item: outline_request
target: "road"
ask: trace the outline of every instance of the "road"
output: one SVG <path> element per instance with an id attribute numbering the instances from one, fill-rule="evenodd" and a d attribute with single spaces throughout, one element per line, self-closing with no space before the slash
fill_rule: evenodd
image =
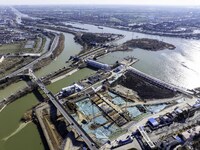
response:
<path id="1" fill-rule="evenodd" d="M 21 54 L 6 54 L 0 55 L 0 57 L 4 56 L 5 58 L 16 57 L 39 57 L 42 55 L 39 53 L 25 53 Z"/>
<path id="2" fill-rule="evenodd" d="M 91 150 L 97 150 L 96 144 L 95 143 L 92 139 L 83 129 L 75 120 L 65 109 L 57 100 L 54 95 L 50 92 L 42 82 L 42 81 L 35 76 L 32 71 L 33 70 L 29 70 L 29 74 L 32 78 L 38 85 L 48 97 L 49 99 L 52 103 L 60 112 L 63 116 L 70 124 L 71 126 L 78 134 L 84 141 L 88 146 Z"/>
<path id="3" fill-rule="evenodd" d="M 32 68 L 34 64 L 35 65 L 36 64 L 43 59 L 49 57 L 56 48 L 58 44 L 60 36 L 56 34 L 55 33 L 55 37 L 48 52 L 47 52 L 40 57 L 36 59 L 30 63 L 23 67 L 17 70 L 3 78 L 0 79 L 0 81 L 5 79 L 7 78 L 11 78 L 24 71 L 25 70 Z"/>
<path id="4" fill-rule="evenodd" d="M 98 53 L 99 52 L 107 50 L 105 49 L 107 48 L 103 48 L 97 47 L 99 48 L 91 49 L 91 50 L 79 55 L 79 58 L 84 59 L 88 58 L 89 57 Z"/>
<path id="5" fill-rule="evenodd" d="M 131 125 L 126 128 L 128 128 L 128 132 L 123 135 L 119 136 L 118 138 L 113 141 L 112 140 L 110 146 L 109 144 L 105 144 L 103 147 L 103 148 L 107 149 L 105 148 L 110 148 L 112 144 L 113 145 L 115 144 L 115 140 L 126 139 L 127 136 L 130 135 L 138 129 L 138 127 L 143 126 L 145 125 L 149 118 L 156 118 L 160 116 L 165 115 L 167 113 L 174 111 L 174 109 L 178 107 L 179 108 L 181 109 L 188 105 L 188 104 L 192 106 L 193 105 L 195 104 L 196 100 L 195 98 L 191 99 L 189 99 L 189 98 L 184 101 L 185 102 L 179 103 L 171 107 L 167 108 L 164 110 L 158 113 L 154 114 L 151 115 L 145 118 L 144 118 L 138 122 L 137 123 L 129 124 Z"/>

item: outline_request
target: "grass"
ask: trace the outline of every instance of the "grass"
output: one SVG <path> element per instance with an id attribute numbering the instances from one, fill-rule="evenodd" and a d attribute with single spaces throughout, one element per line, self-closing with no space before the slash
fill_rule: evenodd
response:
<path id="1" fill-rule="evenodd" d="M 36 38 L 34 47 L 33 49 L 31 48 L 24 48 L 24 46 L 26 42 L 24 41 L 17 43 L 8 44 L 4 44 L 0 46 L 0 54 L 14 53 L 25 52 L 29 53 L 34 52 L 33 50 L 34 48 L 35 50 L 38 45 L 39 39 L 37 39 Z M 42 44 L 40 48 L 39 47 L 39 52 L 41 52 L 46 42 L 46 40 L 44 37 L 42 40 Z"/>
<path id="2" fill-rule="evenodd" d="M 40 52 L 42 52 L 45 46 L 47 40 L 44 36 L 42 39 L 42 43 L 40 48 L 39 51 Z"/>
<path id="3" fill-rule="evenodd" d="M 144 113 L 140 115 L 136 117 L 135 117 L 131 120 L 136 121 L 137 121 L 137 122 L 144 118 L 145 117 L 149 115 L 149 113 Z"/>
<path id="4" fill-rule="evenodd" d="M 115 139 L 121 135 L 126 133 L 127 131 L 127 129 L 122 129 L 118 130 L 114 133 L 109 136 L 110 141 L 111 140 L 114 140 Z"/>
<path id="5" fill-rule="evenodd" d="M 20 42 L 22 43 L 9 44 L 5 44 L 0 46 L 0 54 L 13 53 L 19 52 L 24 44 L 25 43 Z"/>

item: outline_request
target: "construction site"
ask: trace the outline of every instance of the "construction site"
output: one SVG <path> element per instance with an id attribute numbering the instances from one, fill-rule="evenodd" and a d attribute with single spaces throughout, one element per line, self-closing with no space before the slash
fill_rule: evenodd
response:
<path id="1" fill-rule="evenodd" d="M 62 93 L 68 94 L 64 96 L 59 96 L 60 93 L 57 94 L 58 101 L 61 103 L 64 108 L 75 120 L 84 131 L 91 137 L 98 147 L 101 147 L 110 141 L 116 140 L 120 136 L 126 133 L 129 129 L 129 127 L 135 124 L 143 119 L 160 112 L 183 101 L 188 97 L 179 91 L 174 87 L 166 85 L 157 81 L 144 79 L 144 77 L 132 73 L 132 67 L 126 67 L 113 75 L 113 73 L 117 69 L 103 73 L 99 72 L 91 76 L 86 79 L 80 81 L 75 84 L 65 88 L 61 89 Z M 75 134 L 75 136 L 78 141 L 78 143 L 84 145 L 81 137 Z M 67 123 L 64 127 L 64 130 L 72 131 L 67 127 L 71 124 Z M 65 138 L 60 141 L 65 142 Z M 145 89 L 143 91 L 140 89 Z"/>

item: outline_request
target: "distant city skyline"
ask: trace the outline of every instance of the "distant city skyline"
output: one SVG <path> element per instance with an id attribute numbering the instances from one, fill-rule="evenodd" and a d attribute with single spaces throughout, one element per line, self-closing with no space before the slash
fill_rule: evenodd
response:
<path id="1" fill-rule="evenodd" d="M 109 5 L 107 4 L 112 5 L 174 5 L 185 6 L 189 5 L 190 6 L 194 5 L 199 6 L 200 4 L 200 0 L 122 0 L 124 1 L 120 0 L 42 0 L 44 1 L 38 0 L 34 0 L 30 1 L 26 0 L 1 0 L 0 3 L 0 5 L 37 5 L 37 4 L 41 5 L 47 4 L 51 5 L 62 4 L 86 4 L 84 5 L 88 4 L 93 5 L 97 4 L 104 5 L 102 4 Z"/>

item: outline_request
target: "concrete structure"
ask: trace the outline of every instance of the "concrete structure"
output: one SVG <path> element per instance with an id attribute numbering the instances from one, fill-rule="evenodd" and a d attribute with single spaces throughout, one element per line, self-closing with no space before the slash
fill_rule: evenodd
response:
<path id="1" fill-rule="evenodd" d="M 184 141 L 185 139 L 185 141 L 190 139 L 195 136 L 196 133 L 198 135 L 200 132 L 200 126 L 195 126 L 197 127 L 193 127 L 193 128 L 186 131 L 182 133 L 182 137 Z"/>
<path id="2" fill-rule="evenodd" d="M 0 60 L 0 63 L 2 63 L 5 57 L 3 55 Z"/>
<path id="3" fill-rule="evenodd" d="M 184 94 L 188 96 L 191 96 L 187 89 L 179 87 L 176 86 L 165 82 L 153 77 L 142 72 L 132 67 L 129 67 L 128 70 L 129 71 L 137 76 L 138 76 L 149 82 L 165 88 L 172 91 L 177 92 L 183 93 Z"/>
<path id="4" fill-rule="evenodd" d="M 140 133 L 151 149 L 154 149 L 155 147 L 154 143 L 153 143 L 147 134 L 143 127 L 139 126 L 137 128 Z"/>
<path id="5" fill-rule="evenodd" d="M 97 69 L 106 70 L 110 70 L 110 66 L 107 64 L 106 64 L 99 62 L 96 61 L 91 59 L 87 59 L 86 62 L 89 67 L 92 67 Z"/>
<path id="6" fill-rule="evenodd" d="M 81 92 L 79 91 L 83 90 L 83 87 L 77 84 L 73 84 L 73 85 L 63 88 L 62 89 L 59 94 L 61 96 L 68 96 L 73 94 L 77 92 Z"/>
<path id="7" fill-rule="evenodd" d="M 16 76 L 22 72 L 28 69 L 34 67 L 32 66 L 38 63 L 38 62 L 45 58 L 47 58 L 52 55 L 52 53 L 56 48 L 58 44 L 59 40 L 59 36 L 55 33 L 55 37 L 48 52 L 47 52 L 40 57 L 30 63 L 23 67 L 13 72 L 5 77 L 0 79 L 0 81 L 11 78 Z"/>
<path id="8" fill-rule="evenodd" d="M 65 109 L 57 100 L 54 95 L 50 92 L 42 82 L 41 80 L 36 77 L 33 73 L 31 69 L 29 69 L 29 74 L 32 79 L 43 91 L 47 96 L 54 106 L 58 109 L 65 119 L 69 122 L 71 126 L 84 141 L 88 146 L 91 150 L 96 150 L 98 149 L 97 146 L 93 140 L 82 128 L 76 121 Z"/>
<path id="9" fill-rule="evenodd" d="M 148 123 L 152 125 L 154 127 L 158 126 L 159 125 L 158 121 L 154 118 L 149 118 L 148 121 Z"/>

